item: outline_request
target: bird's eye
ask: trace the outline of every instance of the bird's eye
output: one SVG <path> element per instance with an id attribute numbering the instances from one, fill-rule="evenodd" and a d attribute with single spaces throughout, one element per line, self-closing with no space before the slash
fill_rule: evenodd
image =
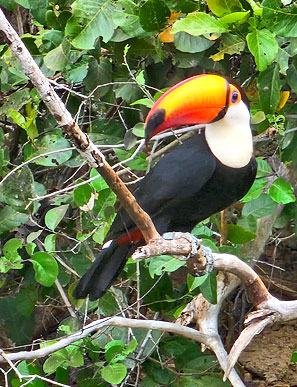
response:
<path id="1" fill-rule="evenodd" d="M 232 103 L 234 103 L 238 100 L 239 94 L 238 96 L 238 92 L 234 91 L 232 94 L 231 99 Z"/>

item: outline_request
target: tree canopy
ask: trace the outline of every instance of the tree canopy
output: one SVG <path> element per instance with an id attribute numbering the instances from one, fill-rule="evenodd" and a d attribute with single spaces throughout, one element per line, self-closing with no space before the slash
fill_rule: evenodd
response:
<path id="1" fill-rule="evenodd" d="M 144 137 L 144 120 L 149 109 L 168 87 L 187 77 L 203 73 L 214 73 L 231 77 L 244 88 L 250 101 L 251 118 L 258 169 L 257 179 L 246 197 L 223 214 L 217 214 L 196 226 L 192 233 L 215 252 L 228 252 L 246 260 L 260 257 L 250 256 L 248 247 L 259 235 L 258 221 L 282 209 L 273 226 L 273 235 L 286 237 L 296 233 L 296 199 L 297 127 L 297 5 L 291 0 L 200 0 L 74 0 L 0 0 L 0 5 L 38 65 L 81 128 L 102 151 L 106 159 L 128 186 L 132 186 L 162 156 L 164 142 L 150 158 L 151 146 L 138 149 Z M 36 339 L 55 340 L 60 336 L 72 334 L 81 328 L 79 318 L 87 310 L 91 316 L 107 317 L 117 315 L 174 321 L 188 303 L 200 293 L 211 303 L 216 303 L 216 273 L 195 278 L 190 275 L 169 276 L 186 263 L 170 256 L 161 256 L 139 263 L 129 260 L 116 286 L 97 302 L 89 302 L 73 300 L 72 293 L 78 279 L 87 269 L 98 253 L 118 208 L 116 196 L 95 169 L 91 169 L 65 136 L 13 54 L 5 36 L 0 35 L 0 286 L 1 339 L 3 349 L 31 344 Z M 23 361 L 17 364 L 17 370 L 23 375 L 41 375 L 29 384 L 34 387 L 48 385 L 41 377 L 48 377 L 62 385 L 105 386 L 109 384 L 139 383 L 143 386 L 184 386 L 227 385 L 212 354 L 201 352 L 197 343 L 183 337 L 165 335 L 160 331 L 139 330 L 120 327 L 106 327 L 100 334 L 82 339 L 50 355 L 43 361 Z M 15 369 L 7 375 L 12 386 L 20 386 L 29 379 L 19 380 Z"/>

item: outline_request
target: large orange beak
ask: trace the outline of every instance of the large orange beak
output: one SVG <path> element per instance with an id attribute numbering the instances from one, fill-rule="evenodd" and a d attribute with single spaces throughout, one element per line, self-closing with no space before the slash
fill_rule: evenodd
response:
<path id="1" fill-rule="evenodd" d="M 237 104 L 241 99 L 241 94 L 239 89 L 224 78 L 218 75 L 208 74 L 204 74 L 189 78 L 177 84 L 168 90 L 154 105 L 148 114 L 146 121 L 146 141 L 161 132 L 174 127 L 184 125 L 207 124 L 223 118 L 230 104 Z"/>

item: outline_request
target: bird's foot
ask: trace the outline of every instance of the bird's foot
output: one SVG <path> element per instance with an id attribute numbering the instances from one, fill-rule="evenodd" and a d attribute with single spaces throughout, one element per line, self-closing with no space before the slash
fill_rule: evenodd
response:
<path id="1" fill-rule="evenodd" d="M 206 260 L 206 264 L 205 267 L 200 275 L 208 274 L 212 272 L 213 271 L 213 267 L 214 261 L 212 251 L 209 247 L 206 247 L 201 245 L 201 247 L 205 256 Z"/>
<path id="2" fill-rule="evenodd" d="M 191 262 L 194 258 L 195 262 L 196 263 L 189 265 L 193 267 L 192 268 L 193 275 L 197 276 L 201 276 L 210 273 L 213 269 L 213 262 L 214 262 L 212 253 L 211 249 L 202 245 L 200 240 L 190 233 L 174 232 L 167 232 L 161 236 L 166 240 L 171 240 L 177 238 L 183 238 L 191 243 L 191 251 L 188 255 L 184 257 L 180 256 L 174 256 L 180 260 L 187 260 L 191 259 Z M 197 260 L 197 256 L 204 256 L 204 265 L 203 269 L 200 269 L 201 265 Z"/>
<path id="3" fill-rule="evenodd" d="M 201 246 L 201 240 L 200 240 L 190 233 L 186 232 L 187 233 L 179 232 L 167 232 L 162 235 L 162 237 L 166 240 L 170 240 L 182 238 L 187 240 L 191 245 L 191 249 L 190 253 L 186 256 L 185 257 L 181 256 L 176 256 L 181 260 L 187 260 L 197 255 L 198 251 Z"/>

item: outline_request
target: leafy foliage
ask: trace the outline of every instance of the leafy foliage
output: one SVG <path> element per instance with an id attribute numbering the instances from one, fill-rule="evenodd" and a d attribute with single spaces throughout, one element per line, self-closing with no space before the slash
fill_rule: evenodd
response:
<path id="1" fill-rule="evenodd" d="M 223 74 L 235 78 L 238 83 L 243 83 L 251 102 L 253 133 L 261 135 L 269 128 L 275 128 L 273 153 L 284 163 L 292 167 L 297 163 L 297 140 L 295 128 L 297 83 L 297 8 L 295 2 L 275 0 L 251 1 L 134 0 L 87 0 L 21 1 L 11 0 L 0 4 L 13 13 L 20 5 L 28 12 L 31 26 L 24 24 L 23 41 L 46 76 L 52 79 L 52 84 L 80 125 L 96 144 L 105 147 L 107 159 L 128 183 L 143 176 L 148 166 L 148 154 L 140 151 L 130 160 L 136 149 L 138 140 L 143 138 L 143 122 L 149 108 L 165 89 L 188 76 L 208 72 Z M 47 306 L 54 316 L 61 302 L 57 283 L 69 291 L 69 297 L 78 309 L 86 306 L 72 299 L 71 294 L 77 279 L 75 273 L 83 274 L 96 256 L 115 215 L 117 209 L 115 196 L 97 172 L 86 167 L 79 155 L 65 138 L 6 44 L 0 44 L 0 178 L 1 292 L 7 296 L 0 300 L 1 315 L 9 336 L 16 344 L 31 343 L 34 331 L 41 329 L 33 318 L 34 308 L 37 304 Z M 17 367 L 22 374 L 53 375 L 58 382 L 71 384 L 74 368 L 78 385 L 104 386 L 108 383 L 118 384 L 132 375 L 139 352 L 146 360 L 142 367 L 142 386 L 167 385 L 227 385 L 213 366 L 213 356 L 201 354 L 197 345 L 183 338 L 171 337 L 160 338 L 160 332 L 153 332 L 149 341 L 145 332 L 110 327 L 104 334 L 79 342 L 53 354 L 43 364 L 22 362 Z M 243 256 L 243 246 L 257 235 L 257 220 L 274 212 L 280 202 L 285 206 L 278 223 L 282 227 L 295 224 L 297 216 L 294 189 L 288 177 L 279 175 L 266 161 L 269 151 L 258 150 L 258 173 L 256 181 L 239 206 L 228 210 L 229 220 L 225 245 L 219 246 L 220 223 L 218 214 L 196 226 L 192 232 L 214 251 L 226 251 Z M 184 264 L 172 257 L 162 256 L 141 264 L 137 270 L 134 262 L 128 262 L 121 276 L 126 284 L 140 278 L 139 292 L 144 310 L 164 314 L 169 320 L 177 317 L 187 302 L 200 292 L 211 302 L 216 302 L 215 275 L 198 278 L 190 276 L 182 283 L 176 283 L 168 276 Z M 89 309 L 105 316 L 112 315 L 129 306 L 134 317 L 135 290 L 116 290 L 107 293 L 102 299 L 89 305 Z M 61 321 L 59 331 L 68 334 L 79 328 L 72 321 Z M 10 381 L 14 387 L 22 384 L 15 375 Z M 36 379 L 30 384 L 43 387 L 43 381 Z M 92 358 L 92 367 L 81 367 Z M 170 367 L 162 367 L 166 362 L 170 358 Z M 22 330 L 16 322 L 23 320 Z"/>

